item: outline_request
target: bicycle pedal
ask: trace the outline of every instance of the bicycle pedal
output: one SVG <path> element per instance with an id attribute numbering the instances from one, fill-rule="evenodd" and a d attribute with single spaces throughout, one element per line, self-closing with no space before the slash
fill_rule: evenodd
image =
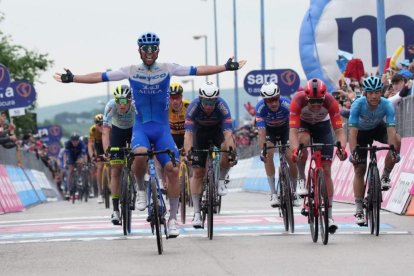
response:
<path id="1" fill-rule="evenodd" d="M 150 216 L 148 216 L 146 220 L 147 222 L 151 222 L 152 221 Z"/>

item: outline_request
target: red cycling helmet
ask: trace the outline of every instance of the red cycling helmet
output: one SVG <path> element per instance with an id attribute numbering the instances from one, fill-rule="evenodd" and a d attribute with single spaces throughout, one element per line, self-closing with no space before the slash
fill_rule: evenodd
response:
<path id="1" fill-rule="evenodd" d="M 325 84 L 322 80 L 314 78 L 315 79 L 312 79 L 307 82 L 304 90 L 308 98 L 321 98 L 325 96 L 326 92 L 327 89 Z"/>

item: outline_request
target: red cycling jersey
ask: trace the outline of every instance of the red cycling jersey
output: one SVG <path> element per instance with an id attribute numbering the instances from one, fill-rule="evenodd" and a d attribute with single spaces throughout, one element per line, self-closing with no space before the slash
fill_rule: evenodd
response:
<path id="1" fill-rule="evenodd" d="M 342 120 L 340 115 L 339 106 L 335 99 L 331 94 L 327 93 L 325 97 L 324 101 L 320 110 L 316 111 L 312 111 L 308 102 L 307 96 L 305 92 L 301 91 L 296 93 L 290 104 L 290 111 L 289 124 L 290 128 L 299 128 L 301 120 L 310 124 L 315 124 L 321 122 L 326 121 L 330 119 L 332 125 L 334 129 L 342 128 Z"/>

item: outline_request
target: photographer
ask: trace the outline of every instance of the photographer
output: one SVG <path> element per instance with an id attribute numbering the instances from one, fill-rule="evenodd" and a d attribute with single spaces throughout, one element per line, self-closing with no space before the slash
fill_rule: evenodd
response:
<path id="1" fill-rule="evenodd" d="M 0 116 L 0 143 L 4 148 L 8 149 L 12 148 L 16 146 L 17 138 L 15 134 L 14 134 L 16 126 L 12 123 L 8 124 L 7 121 L 7 117 L 5 113 L 6 112 L 2 112 Z"/>

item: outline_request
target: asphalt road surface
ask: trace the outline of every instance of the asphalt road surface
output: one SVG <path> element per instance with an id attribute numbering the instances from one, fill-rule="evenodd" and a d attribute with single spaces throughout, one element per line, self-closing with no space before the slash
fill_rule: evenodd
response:
<path id="1" fill-rule="evenodd" d="M 414 271 L 414 217 L 396 215 L 383 210 L 381 214 L 381 231 L 378 237 L 371 235 L 368 228 L 357 226 L 354 222 L 354 205 L 334 203 L 334 218 L 339 227 L 336 234 L 330 235 L 328 245 L 323 245 L 320 240 L 316 243 L 312 242 L 306 218 L 299 213 L 299 208 L 295 208 L 295 234 L 285 232 L 282 220 L 277 209 L 270 208 L 268 195 L 256 193 L 248 193 L 235 188 L 223 199 L 222 212 L 215 219 L 213 240 L 208 240 L 206 230 L 197 230 L 191 227 L 192 209 L 188 210 L 187 223 L 180 226 L 180 236 L 175 239 L 164 239 L 164 255 L 158 255 L 155 239 L 146 220 L 146 212 L 135 211 L 133 216 L 132 235 L 124 236 L 121 227 L 112 225 L 109 220 L 112 211 L 92 200 L 87 203 L 52 202 L 39 205 L 20 213 L 0 215 L 0 275 L 218 275 L 357 275 L 413 275 Z"/>

